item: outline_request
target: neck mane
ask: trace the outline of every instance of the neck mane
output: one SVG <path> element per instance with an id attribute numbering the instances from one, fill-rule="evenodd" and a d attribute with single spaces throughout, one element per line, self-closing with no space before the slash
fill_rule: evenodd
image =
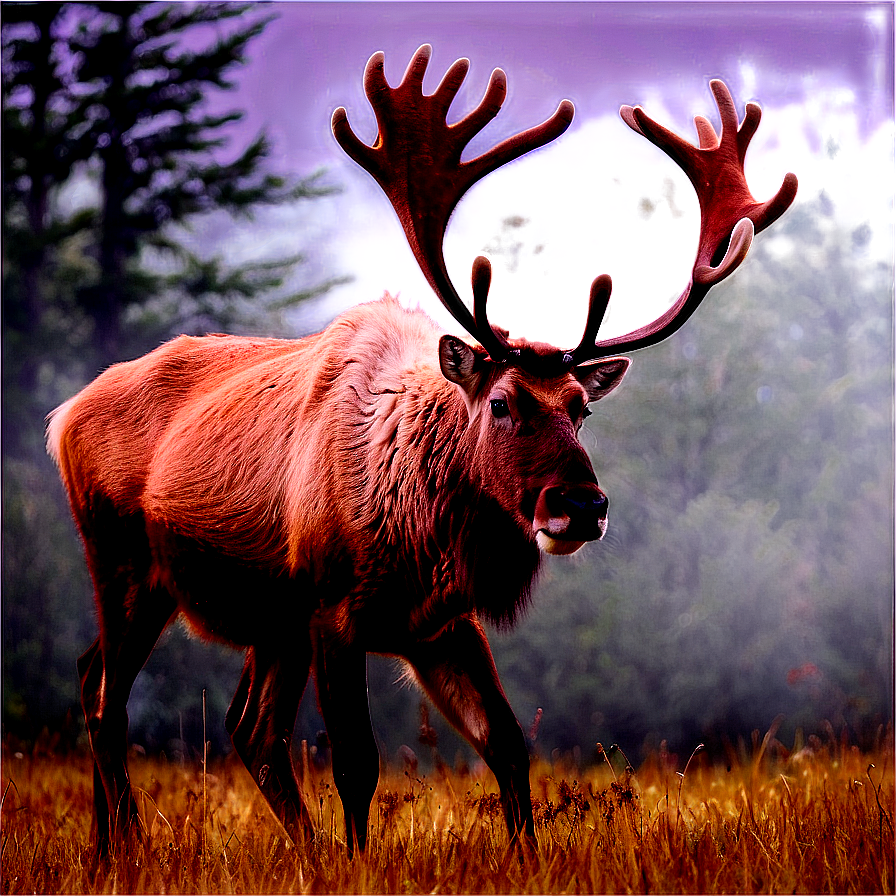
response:
<path id="1" fill-rule="evenodd" d="M 488 620 L 503 627 L 513 623 L 521 609 L 528 603 L 531 587 L 540 565 L 541 554 L 535 542 L 493 498 L 474 464 L 475 432 L 469 424 L 467 409 L 458 389 L 439 374 L 395 394 L 395 437 L 388 453 L 389 480 L 394 486 L 377 497 L 380 537 L 391 522 L 391 530 L 385 540 L 394 552 L 406 559 L 406 568 L 417 579 L 426 614 L 435 613 L 439 604 L 466 605 Z"/>

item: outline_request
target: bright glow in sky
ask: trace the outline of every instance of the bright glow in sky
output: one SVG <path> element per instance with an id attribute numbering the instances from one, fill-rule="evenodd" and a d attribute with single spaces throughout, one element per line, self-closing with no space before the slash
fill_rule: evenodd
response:
<path id="1" fill-rule="evenodd" d="M 455 56 L 469 55 L 473 66 L 449 116 L 453 120 L 479 100 L 492 66 L 506 69 L 510 92 L 501 114 L 473 144 L 476 152 L 545 118 L 565 95 L 577 104 L 577 120 L 556 142 L 486 177 L 462 201 L 449 226 L 444 253 L 457 290 L 470 300 L 469 271 L 476 254 L 490 255 L 494 270 L 489 306 L 491 320 L 518 334 L 568 347 L 580 339 L 591 281 L 600 273 L 611 274 L 615 287 L 602 337 L 634 329 L 661 314 L 686 285 L 696 248 L 698 224 L 697 199 L 683 174 L 667 156 L 623 124 L 616 113 L 620 103 L 639 103 L 650 116 L 693 141 L 695 113 L 717 118 L 708 79 L 724 77 L 742 114 L 746 100 L 759 101 L 765 114 L 747 157 L 747 178 L 757 200 L 771 197 L 789 170 L 799 177 L 798 205 L 827 194 L 843 227 L 871 226 L 870 259 L 891 261 L 894 242 L 894 139 L 892 81 L 892 6 L 880 4 L 773 3 L 513 4 L 514 21 L 506 21 L 507 4 L 285 4 L 247 71 L 241 99 L 249 99 L 251 126 L 265 126 L 280 148 L 275 163 L 301 173 L 323 163 L 345 192 L 335 199 L 264 217 L 229 250 L 235 255 L 291 253 L 311 239 L 326 268 L 356 277 L 312 311 L 309 326 L 320 325 L 344 307 L 390 292 L 423 308 L 454 333 L 461 329 L 440 306 L 415 264 L 391 206 L 370 177 L 340 152 L 328 132 L 331 109 L 345 104 L 356 132 L 372 141 L 372 117 L 360 87 L 364 61 L 376 49 L 386 50 L 386 77 L 395 86 L 415 46 L 427 40 L 435 46 L 424 88 L 430 93 Z M 520 227 L 503 226 L 512 217 L 525 221 Z"/>

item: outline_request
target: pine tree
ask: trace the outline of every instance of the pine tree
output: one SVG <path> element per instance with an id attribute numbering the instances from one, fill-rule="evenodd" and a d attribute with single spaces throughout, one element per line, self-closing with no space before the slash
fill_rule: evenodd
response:
<path id="1" fill-rule="evenodd" d="M 84 124 L 85 102 L 69 89 L 70 76 L 60 63 L 58 33 L 64 14 L 65 3 L 2 4 L 3 105 L 2 176 L 4 367 L 4 386 L 13 381 L 25 394 L 34 394 L 40 353 L 52 353 L 57 346 L 52 327 L 47 328 L 46 313 L 52 301 L 53 279 L 74 283 L 79 279 L 72 271 L 59 270 L 65 255 L 53 250 L 96 221 L 94 211 L 89 209 L 65 216 L 53 201 L 58 190 L 94 152 L 93 140 Z"/>
<path id="2" fill-rule="evenodd" d="M 22 317 L 29 338 L 34 336 L 49 299 L 40 274 L 54 269 L 47 249 L 80 234 L 94 269 L 72 279 L 77 304 L 92 323 L 94 348 L 101 364 L 120 359 L 124 311 L 170 290 L 176 276 L 155 272 L 144 264 L 148 248 L 169 253 L 187 274 L 202 266 L 211 276 L 201 280 L 202 291 L 237 284 L 251 298 L 279 285 L 301 256 L 263 262 L 266 276 L 258 277 L 259 264 L 231 270 L 219 259 L 200 259 L 179 240 L 177 229 L 203 214 L 222 209 L 237 217 L 248 215 L 257 208 L 331 193 L 319 174 L 299 180 L 266 172 L 269 140 L 261 132 L 232 161 L 222 162 L 231 127 L 244 117 L 240 110 L 211 115 L 204 107 L 209 91 L 234 89 L 236 72 L 246 61 L 247 48 L 272 20 L 253 4 L 94 3 L 3 6 L 4 52 L 10 65 L 4 67 L 4 125 L 12 140 L 4 144 L 4 236 L 16 234 L 8 249 L 24 272 L 22 294 L 10 296 L 13 321 Z M 96 178 L 97 203 L 68 220 L 52 203 L 53 195 L 77 172 Z M 198 30 L 213 23 L 225 34 L 196 49 Z M 325 290 L 332 281 L 294 297 L 298 299 Z M 191 277 L 185 276 L 178 291 L 189 296 Z M 16 249 L 31 244 L 31 254 Z M 57 263 L 64 254 L 54 250 Z"/>

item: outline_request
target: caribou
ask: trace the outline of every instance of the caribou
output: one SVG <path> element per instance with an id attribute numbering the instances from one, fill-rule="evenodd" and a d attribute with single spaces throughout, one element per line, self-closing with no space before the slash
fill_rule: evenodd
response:
<path id="1" fill-rule="evenodd" d="M 407 310 L 390 296 L 351 308 L 318 334 L 294 340 L 224 336 L 178 337 L 141 358 L 113 365 L 48 417 L 48 448 L 60 469 L 95 588 L 99 635 L 78 662 L 83 709 L 94 762 L 95 844 L 102 856 L 140 825 L 126 762 L 128 693 L 162 632 L 180 615 L 200 635 L 245 651 L 245 666 L 225 720 L 234 747 L 290 839 L 300 845 L 315 833 L 289 754 L 297 707 L 312 672 L 331 745 L 334 780 L 343 805 L 348 850 L 365 849 L 369 808 L 378 782 L 379 758 L 368 709 L 367 653 L 393 655 L 481 756 L 497 779 L 511 841 L 534 842 L 526 740 L 499 682 L 483 623 L 510 624 L 525 606 L 544 554 L 571 554 L 606 532 L 609 503 L 578 436 L 589 407 L 618 387 L 630 362 L 618 354 L 654 345 L 680 328 L 708 292 L 743 261 L 754 235 L 784 213 L 796 194 L 797 179 L 789 173 L 774 198 L 758 203 L 747 186 L 742 162 L 761 113 L 751 102 L 741 123 L 726 85 L 711 81 L 722 129 L 696 118 L 699 145 L 693 146 L 649 118 L 640 107 L 621 107 L 622 120 L 669 155 L 686 173 L 698 196 L 702 223 L 690 281 L 673 306 L 654 322 L 622 337 L 597 339 L 611 293 L 611 278 L 599 275 L 592 284 L 584 336 L 572 350 L 511 336 L 486 317 L 491 268 L 482 256 L 472 264 L 472 313 L 449 279 L 441 247 L 449 218 L 463 194 L 484 175 L 557 138 L 572 123 L 573 105 L 564 99 L 550 118 L 466 162 L 461 152 L 500 110 L 506 94 L 506 75 L 495 69 L 480 104 L 455 123 L 447 124 L 448 109 L 468 71 L 468 60 L 454 62 L 432 95 L 421 87 L 432 49 L 417 50 L 397 88 L 387 83 L 382 52 L 370 57 L 363 82 L 380 130 L 372 147 L 354 135 L 343 107 L 333 112 L 332 133 L 344 151 L 374 177 L 393 205 L 417 261 L 436 295 L 472 340 L 443 334 L 421 310 Z"/>

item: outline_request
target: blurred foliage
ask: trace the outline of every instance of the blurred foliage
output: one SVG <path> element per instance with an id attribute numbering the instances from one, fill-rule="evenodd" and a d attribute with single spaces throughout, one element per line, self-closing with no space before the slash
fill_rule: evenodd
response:
<path id="1" fill-rule="evenodd" d="M 876 726 L 892 721 L 893 613 L 893 269 L 867 257 L 868 228 L 844 231 L 830 202 L 823 197 L 801 202 L 757 242 L 742 270 L 712 292 L 704 307 L 675 338 L 637 356 L 623 389 L 596 407 L 583 438 L 612 503 L 609 535 L 574 558 L 548 561 L 529 612 L 513 632 L 492 637 L 498 669 L 525 730 L 540 707 L 544 709 L 533 748 L 591 754 L 596 741 L 621 744 L 631 757 L 663 740 L 685 754 L 701 741 L 720 749 L 784 713 L 783 740 L 831 725 L 849 728 L 854 742 L 874 742 Z M 70 745 L 82 735 L 74 659 L 96 635 L 90 585 L 56 472 L 43 451 L 43 416 L 113 360 L 140 353 L 175 332 L 214 330 L 280 332 L 288 328 L 288 309 L 333 282 L 286 288 L 287 272 L 303 258 L 265 259 L 237 266 L 198 251 L 187 227 L 200 215 L 247 212 L 260 202 L 286 202 L 328 191 L 319 176 L 296 182 L 265 174 L 263 135 L 251 142 L 231 165 L 218 165 L 216 149 L 239 113 L 211 118 L 201 111 L 205 90 L 226 88 L 247 44 L 265 25 L 264 8 L 211 4 L 25 4 L 3 7 L 3 725 L 5 736 L 32 744 L 45 728 Z M 129 707 L 133 743 L 172 755 L 199 752 L 205 735 L 219 752 L 229 748 L 222 718 L 242 668 L 240 654 L 191 639 L 179 624 L 166 634 L 135 685 Z M 408 743 L 425 759 L 433 741 L 417 743 L 420 696 L 401 685 L 394 660 L 370 660 L 372 717 L 386 757 Z M 109 152 L 119 137 L 129 173 L 113 178 L 122 239 L 108 263 Z M 297 736 L 315 743 L 321 723 L 310 692 L 301 706 Z M 222 27 L 206 50 L 179 48 L 179 38 L 214 21 Z M 449 761 L 460 744 L 434 711 L 439 750 Z M 131 67 L 123 83 L 102 68 L 114 60 Z M 147 182 L 141 158 L 166 177 Z M 111 304 L 101 293 L 113 281 L 121 286 Z M 178 139 L 191 143 L 197 153 L 174 151 Z"/>
<path id="2" fill-rule="evenodd" d="M 893 270 L 863 258 L 861 233 L 844 233 L 826 200 L 799 204 L 755 244 L 745 267 L 714 291 L 680 335 L 636 358 L 622 390 L 595 408 L 590 447 L 599 480 L 611 496 L 610 535 L 572 566 L 551 562 L 529 618 L 510 637 L 492 639 L 511 701 L 523 717 L 542 707 L 541 740 L 566 749 L 616 741 L 635 751 L 667 739 L 683 751 L 702 741 L 716 745 L 767 728 L 778 713 L 785 713 L 787 737 L 824 725 L 848 726 L 855 740 L 872 743 L 878 725 L 892 722 L 893 614 Z"/>

